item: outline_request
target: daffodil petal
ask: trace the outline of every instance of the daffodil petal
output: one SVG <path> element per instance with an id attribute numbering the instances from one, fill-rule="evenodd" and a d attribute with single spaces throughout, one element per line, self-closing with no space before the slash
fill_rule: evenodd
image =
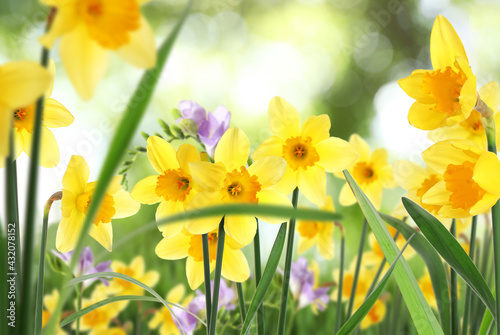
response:
<path id="1" fill-rule="evenodd" d="M 443 15 L 438 15 L 435 21 L 431 32 L 430 47 L 432 65 L 434 69 L 444 69 L 448 66 L 453 66 L 456 58 L 460 57 L 468 61 L 463 45 L 458 35 L 448 20 Z"/>
<path id="2" fill-rule="evenodd" d="M 393 163 L 393 168 L 394 176 L 397 182 L 402 188 L 406 190 L 418 189 L 427 177 L 428 175 L 426 169 L 419 164 L 411 161 L 405 160 L 401 160 Z"/>
<path id="3" fill-rule="evenodd" d="M 334 244 L 333 237 L 334 227 L 333 223 L 326 223 L 324 229 L 320 234 L 318 238 L 317 246 L 319 252 L 322 257 L 328 260 L 333 259 L 334 255 Z"/>
<path id="4" fill-rule="evenodd" d="M 122 189 L 113 194 L 113 199 L 114 203 L 113 207 L 115 208 L 116 212 L 113 218 L 119 219 L 122 218 L 129 217 L 136 214 L 140 208 L 140 203 L 133 199 L 127 191 Z"/>
<path id="5" fill-rule="evenodd" d="M 69 190 L 76 195 L 79 195 L 85 192 L 90 172 L 88 165 L 83 157 L 74 154 L 71 158 L 62 181 L 63 188 Z"/>
<path id="6" fill-rule="evenodd" d="M 312 238 L 303 237 L 301 236 L 299 240 L 298 250 L 298 254 L 301 254 L 308 250 L 314 246 L 316 242 L 316 239 Z"/>
<path id="7" fill-rule="evenodd" d="M 352 205 L 356 203 L 356 199 L 351 189 L 348 184 L 347 182 L 346 184 L 344 184 L 341 190 L 339 197 L 339 201 L 341 205 L 345 207 L 348 206 Z"/>
<path id="8" fill-rule="evenodd" d="M 380 183 L 371 183 L 366 186 L 365 191 L 366 195 L 370 201 L 376 209 L 380 209 L 381 208 L 383 189 L 383 185 Z"/>
<path id="9" fill-rule="evenodd" d="M 280 138 L 276 136 L 272 136 L 264 141 L 259 146 L 252 155 L 252 159 L 255 161 L 268 156 L 277 156 L 281 157 L 282 155 L 284 142 Z"/>
<path id="10" fill-rule="evenodd" d="M 196 262 L 192 257 L 188 257 L 186 261 L 186 272 L 189 285 L 192 290 L 194 290 L 198 288 L 204 281 L 204 271 L 203 262 Z"/>
<path id="11" fill-rule="evenodd" d="M 0 101 L 0 160 L 5 161 L 5 160 L 9 154 L 9 150 L 10 133 L 12 126 L 13 114 L 9 107 L 3 105 Z"/>
<path id="12" fill-rule="evenodd" d="M 59 150 L 57 142 L 52 132 L 45 127 L 42 127 L 41 137 L 40 160 L 40 166 L 47 168 L 52 168 L 56 166 L 59 162 L 60 158 L 59 154 Z M 29 157 L 32 157 L 32 134 L 27 131 L 23 128 L 22 134 L 25 144 L 24 149 L 26 153 Z"/>
<path id="13" fill-rule="evenodd" d="M 70 125 L 74 121 L 74 117 L 62 104 L 55 100 L 50 98 L 46 98 L 44 102 L 43 125 L 47 127 L 52 128 L 65 127 Z"/>
<path id="14" fill-rule="evenodd" d="M 184 234 L 180 234 L 171 239 L 164 238 L 160 241 L 156 247 L 155 252 L 160 258 L 170 260 L 182 259 L 188 256 L 188 249 L 189 251 L 191 236 Z"/>
<path id="15" fill-rule="evenodd" d="M 287 165 L 284 176 L 283 177 L 273 188 L 279 191 L 285 195 L 288 195 L 298 186 L 297 181 L 297 171 L 294 170 L 288 166 Z"/>
<path id="16" fill-rule="evenodd" d="M 256 222 L 254 217 L 246 215 L 229 215 L 225 217 L 225 222 L 224 226 L 226 233 L 238 242 L 244 245 L 248 245 L 252 242 L 255 235 L 256 229 Z"/>
<path id="17" fill-rule="evenodd" d="M 193 145 L 189 144 L 185 143 L 187 144 L 182 144 L 178 149 L 176 154 L 177 160 L 179 164 L 181 169 L 187 173 L 191 175 L 190 170 L 189 163 L 192 162 L 197 162 L 201 161 L 200 155 L 198 151 Z"/>
<path id="18" fill-rule="evenodd" d="M 258 193 L 259 204 L 272 205 L 288 207 L 292 207 L 291 201 L 289 199 L 286 195 L 278 191 L 269 188 L 263 190 Z M 290 218 L 284 217 L 274 217 L 263 215 L 258 215 L 259 219 L 265 222 L 273 224 L 278 224 L 286 221 Z"/>
<path id="19" fill-rule="evenodd" d="M 184 212 L 184 206 L 183 202 L 175 201 L 162 201 L 158 207 L 156 213 L 156 220 L 158 221 L 163 218 Z M 181 232 L 184 227 L 185 223 L 183 222 L 174 222 L 176 223 L 163 224 L 158 226 L 158 228 L 162 233 L 164 237 L 169 238 L 177 235 Z"/>
<path id="20" fill-rule="evenodd" d="M 150 162 L 153 167 L 157 173 L 162 174 L 167 170 L 171 169 L 175 169 L 179 168 L 179 164 L 177 160 L 176 152 L 172 145 L 168 142 L 161 138 L 157 136 L 150 136 L 147 141 L 147 155 Z"/>
<path id="21" fill-rule="evenodd" d="M 463 162 L 467 161 L 475 163 L 484 150 L 474 142 L 469 140 L 449 140 L 445 141 L 439 142 L 426 149 L 422 154 L 423 160 L 435 171 L 442 174 L 450 164 L 459 165 L 463 164 Z"/>
<path id="22" fill-rule="evenodd" d="M 277 184 L 283 177 L 285 173 L 287 165 L 286 161 L 283 158 L 275 156 L 268 156 L 270 157 L 265 157 L 254 162 L 248 169 L 249 174 L 252 175 L 257 176 L 259 184 L 264 188 Z"/>
<path id="23" fill-rule="evenodd" d="M 341 171 L 350 167 L 358 159 L 359 155 L 356 151 L 353 145 L 346 141 L 335 137 L 331 137 L 318 143 L 314 146 L 319 156 L 319 160 L 316 164 L 324 168 L 327 172 L 332 173 Z"/>
<path id="24" fill-rule="evenodd" d="M 166 298 L 167 301 L 174 303 L 180 303 L 185 294 L 185 289 L 183 284 L 179 284 L 170 290 Z"/>
<path id="25" fill-rule="evenodd" d="M 432 187 L 423 195 L 422 200 L 423 204 L 440 205 L 446 204 L 448 203 L 451 192 L 446 189 L 446 184 L 444 180 L 439 182 Z"/>
<path id="26" fill-rule="evenodd" d="M 223 163 L 196 162 L 191 162 L 189 164 L 192 177 L 194 181 L 201 189 L 209 192 L 214 191 L 220 190 L 223 184 L 224 179 L 227 172 L 225 167 Z"/>
<path id="27" fill-rule="evenodd" d="M 469 117 L 475 106 L 477 102 L 476 77 L 472 76 L 473 77 L 468 78 L 464 84 L 462 88 L 460 93 L 459 102 L 461 107 L 462 113 L 458 119 L 457 118 L 457 123 L 462 121 Z M 447 121 L 449 121 L 449 117 Z"/>
<path id="28" fill-rule="evenodd" d="M 56 39 L 74 29 L 80 21 L 77 11 L 77 6 L 73 3 L 69 3 L 61 5 L 61 1 L 45 1 L 48 2 L 54 2 L 48 6 L 53 6 L 57 7 L 57 14 L 55 15 L 49 31 L 39 38 L 39 42 L 46 48 L 51 49 Z"/>
<path id="29" fill-rule="evenodd" d="M 478 183 L 480 187 L 488 192 L 496 195 L 500 195 L 500 162 L 497 155 L 491 152 L 484 152 L 479 158 L 476 163 L 474 169 L 473 177 L 474 181 Z"/>
<path id="30" fill-rule="evenodd" d="M 434 105 L 420 103 L 418 100 L 411 105 L 408 115 L 408 120 L 410 124 L 419 129 L 424 130 L 430 130 L 435 129 L 444 125 L 446 118 L 446 114 L 437 112 L 434 109 Z"/>
<path id="31" fill-rule="evenodd" d="M 369 160 L 370 156 L 370 148 L 366 141 L 363 139 L 357 134 L 352 134 L 349 139 L 349 142 L 353 145 L 355 150 L 358 152 L 360 161 L 365 161 Z"/>
<path id="32" fill-rule="evenodd" d="M 250 153 L 250 143 L 246 134 L 240 128 L 229 128 L 221 138 L 215 150 L 214 158 L 215 162 L 222 162 L 229 172 L 235 169 L 239 170 L 241 166 L 246 166 L 247 161 Z"/>
<path id="33" fill-rule="evenodd" d="M 131 192 L 132 198 L 141 203 L 151 205 L 159 202 L 163 199 L 157 195 L 156 192 L 158 177 L 157 175 L 153 175 L 145 178 L 139 181 L 134 187 Z"/>
<path id="34" fill-rule="evenodd" d="M 240 250 L 234 250 L 227 248 L 229 249 L 224 250 L 222 266 L 222 276 L 227 279 L 231 281 L 238 282 L 242 282 L 248 279 L 250 273 L 248 263 L 242 251 Z"/>
<path id="35" fill-rule="evenodd" d="M 111 223 L 100 223 L 96 225 L 91 225 L 91 230 L 90 228 L 89 235 L 92 237 L 107 250 L 110 252 L 112 251 L 112 244 L 113 236 L 112 227 Z"/>
<path id="36" fill-rule="evenodd" d="M 408 96 L 422 103 L 429 104 L 435 102 L 433 96 L 422 91 L 422 84 L 426 74 L 433 71 L 427 70 L 415 70 L 409 77 L 402 79 L 398 80 L 398 83 Z"/>
<path id="37" fill-rule="evenodd" d="M 317 143 L 325 140 L 329 138 L 330 136 L 331 121 L 329 116 L 325 114 L 317 116 L 310 116 L 303 124 L 301 132 L 301 136 L 304 138 L 310 137 L 312 140 L 312 145 Z"/>
<path id="38" fill-rule="evenodd" d="M 84 218 L 85 218 L 84 214 L 79 211 L 76 208 L 72 211 L 70 216 L 66 218 L 62 218 L 59 224 L 56 235 L 56 247 L 59 252 L 63 253 L 68 252 L 74 249 L 79 238 Z"/>
<path id="39" fill-rule="evenodd" d="M 190 233 L 195 234 L 204 234 L 212 231 L 217 228 L 222 217 L 220 214 L 216 216 L 211 216 L 198 219 L 193 219 L 187 218 L 186 228 Z M 188 207 L 189 210 L 193 210 L 213 205 L 220 204 L 220 192 L 200 192 L 195 195 L 189 204 Z"/>
<path id="40" fill-rule="evenodd" d="M 324 206 L 326 201 L 326 175 L 325 170 L 321 167 L 316 165 L 306 168 L 308 169 L 299 169 L 298 172 L 297 181 L 299 189 L 306 198 L 315 204 L 319 206 Z"/>
<path id="41" fill-rule="evenodd" d="M 135 270 L 134 272 L 137 274 L 141 274 L 144 273 L 145 269 L 145 265 L 144 260 L 142 256 L 136 256 L 131 262 L 129 267 Z"/>
<path id="42" fill-rule="evenodd" d="M 490 109 L 495 112 L 499 108 L 500 102 L 500 90 L 498 82 L 494 81 L 492 81 L 482 86 L 478 91 L 482 101 L 484 101 Z"/>
<path id="43" fill-rule="evenodd" d="M 118 56 L 127 62 L 141 69 L 148 69 L 153 67 L 156 63 L 156 46 L 153 32 L 147 21 L 141 16 L 139 29 L 136 30 L 131 33 L 129 42 L 125 44 L 117 50 Z"/>
<path id="44" fill-rule="evenodd" d="M 470 216 L 481 214 L 486 212 L 492 207 L 496 204 L 500 197 L 500 195 L 496 194 L 494 194 L 486 193 L 481 200 L 478 201 L 470 210 Z"/>
<path id="45" fill-rule="evenodd" d="M 105 73 L 108 63 L 108 51 L 99 45 L 97 41 L 91 38 L 84 24 L 82 22 L 70 32 L 62 36 L 60 44 L 60 55 L 67 73 L 76 90 L 83 99 L 88 100 L 93 96 L 98 83 Z"/>
<path id="46" fill-rule="evenodd" d="M 61 207 L 62 213 L 62 217 L 66 218 L 71 216 L 71 214 L 73 210 L 76 206 L 76 200 L 77 196 L 72 192 L 66 189 L 63 189 L 62 192 Z"/>
<path id="47" fill-rule="evenodd" d="M 285 141 L 288 138 L 300 135 L 300 116 L 295 107 L 282 98 L 280 97 L 275 97 L 271 99 L 268 110 L 269 126 L 272 134 Z"/>

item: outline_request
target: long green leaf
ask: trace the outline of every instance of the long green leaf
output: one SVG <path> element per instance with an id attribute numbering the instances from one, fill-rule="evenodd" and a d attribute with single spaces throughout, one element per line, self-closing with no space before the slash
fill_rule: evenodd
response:
<path id="1" fill-rule="evenodd" d="M 390 278 L 395 267 L 414 235 L 412 235 L 407 241 L 390 267 L 382 279 L 375 288 L 369 295 L 363 303 L 351 317 L 347 321 L 337 333 L 337 335 L 344 335 L 351 334 L 355 330 L 365 317 L 370 311 L 384 290 L 386 285 Z"/>
<path id="2" fill-rule="evenodd" d="M 395 277 L 418 333 L 423 335 L 436 334 L 444 334 L 434 314 L 426 301 L 408 264 L 404 258 L 396 266 L 394 272 Z M 399 250 L 378 213 L 365 195 L 361 190 L 347 170 L 344 170 L 345 177 L 358 201 L 359 204 L 389 264 L 393 263 L 399 253 Z"/>
<path id="3" fill-rule="evenodd" d="M 241 335 L 249 333 L 251 325 L 259 307 L 262 303 L 271 283 L 279 263 L 280 258 L 284 247 L 287 223 L 282 223 L 274 243 L 267 263 L 251 302 L 240 333 Z"/>
<path id="4" fill-rule="evenodd" d="M 443 225 L 439 220 L 417 204 L 409 199 L 403 197 L 402 201 L 405 208 L 429 242 L 441 256 L 464 280 L 478 296 L 483 302 L 490 312 L 495 316 L 495 300 L 489 288 L 481 274 L 465 251 L 458 242 Z"/>
<path id="5" fill-rule="evenodd" d="M 413 235 L 414 237 L 411 243 L 412 248 L 418 253 L 426 265 L 429 273 L 434 293 L 436 297 L 438 311 L 440 316 L 441 326 L 445 334 L 451 334 L 451 325 L 450 302 L 448 298 L 443 299 L 443 297 L 448 297 L 449 293 L 447 277 L 444 265 L 439 255 L 425 238 L 425 237 L 420 234 L 416 234 L 414 229 L 404 222 L 388 215 L 381 213 L 380 214 L 383 220 L 395 228 L 407 239 Z"/>

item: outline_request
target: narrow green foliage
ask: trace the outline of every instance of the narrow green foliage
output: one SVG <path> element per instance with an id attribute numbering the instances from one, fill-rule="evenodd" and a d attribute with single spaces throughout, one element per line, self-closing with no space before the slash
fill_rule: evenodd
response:
<path id="1" fill-rule="evenodd" d="M 346 318 L 349 319 L 351 316 L 354 305 L 354 302 L 356 293 L 357 285 L 359 274 L 361 268 L 362 256 L 363 256 L 365 243 L 367 232 L 368 223 L 364 218 L 362 231 L 359 245 L 354 274 L 352 287 L 351 291 L 350 298 L 347 310 Z"/>
<path id="2" fill-rule="evenodd" d="M 256 223 L 257 227 L 256 229 L 256 233 L 254 237 L 254 252 L 255 274 L 255 285 L 257 289 L 259 283 L 262 276 L 261 262 L 260 247 L 260 243 L 259 222 L 256 217 Z M 265 329 L 264 305 L 262 303 L 258 309 L 257 318 L 257 335 L 264 335 Z"/>
<path id="3" fill-rule="evenodd" d="M 208 327 L 209 335 L 216 335 L 216 330 L 217 324 L 216 324 L 218 313 L 218 307 L 220 286 L 223 257 L 224 245 L 225 241 L 224 216 L 219 225 L 218 233 L 217 238 L 217 248 L 215 264 L 214 277 L 214 289 L 212 302 L 211 313 Z"/>
<path id="4" fill-rule="evenodd" d="M 246 317 L 246 311 L 245 300 L 242 285 L 241 283 L 236 283 L 237 289 L 238 298 L 240 313 L 240 314 L 242 325 Z"/>
<path id="5" fill-rule="evenodd" d="M 465 295 L 464 312 L 462 324 L 462 335 L 468 335 L 468 323 L 471 312 L 471 302 L 472 294 L 471 290 L 469 286 L 467 286 L 465 291 Z M 470 240 L 469 255 L 472 261 L 474 260 L 477 225 L 477 216 L 474 216 L 472 220 Z"/>
<path id="6" fill-rule="evenodd" d="M 208 234 L 203 234 L 202 237 L 203 262 L 204 268 L 204 285 L 205 289 L 206 309 L 206 313 L 207 325 L 210 319 L 211 313 L 211 289 L 210 268 L 209 251 L 208 238 Z"/>

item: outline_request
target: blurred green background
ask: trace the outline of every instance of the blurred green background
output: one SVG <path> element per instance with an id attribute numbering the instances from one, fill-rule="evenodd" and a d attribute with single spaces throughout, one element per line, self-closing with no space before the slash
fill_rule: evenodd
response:
<path id="1" fill-rule="evenodd" d="M 348 139 L 352 133 L 358 133 L 369 140 L 373 148 L 383 146 L 389 150 L 391 163 L 398 159 L 420 160 L 419 153 L 430 144 L 424 132 L 411 128 L 406 119 L 408 109 L 412 102 L 397 85 L 396 80 L 408 76 L 415 68 L 431 69 L 429 54 L 429 36 L 435 16 L 441 14 L 448 18 L 461 37 L 480 85 L 496 79 L 500 70 L 498 55 L 500 51 L 500 5 L 497 1 L 439 0 L 329 0 L 205 0 L 197 2 L 180 35 L 140 129 L 149 133 L 162 130 L 155 121 L 160 118 L 174 124 L 170 111 L 183 99 L 194 100 L 211 112 L 222 103 L 232 112 L 232 126 L 239 126 L 249 135 L 254 149 L 271 134 L 267 126 L 267 104 L 273 96 L 280 95 L 298 108 L 303 120 L 309 115 L 327 113 L 332 119 L 331 135 Z M 65 105 L 77 118 L 72 126 L 54 130 L 60 146 L 61 162 L 55 169 L 41 169 L 42 181 L 39 196 L 40 213 L 45 200 L 61 187 L 61 180 L 71 155 L 83 155 L 91 167 L 91 179 L 95 180 L 116 124 L 142 73 L 113 56 L 106 78 L 99 84 L 95 97 L 90 102 L 84 102 L 76 95 L 64 71 L 57 52 L 52 52 L 51 56 L 57 64 L 57 74 L 53 97 Z M 154 206 L 143 206 L 140 213 L 132 218 L 114 221 L 114 251 L 110 254 L 89 238 L 89 243 L 101 260 L 120 259 L 128 263 L 137 254 L 146 257 L 147 267 L 161 272 L 162 278 L 156 288 L 163 296 L 176 282 L 186 283 L 183 261 L 164 261 L 155 256 L 154 249 L 161 236 L 155 228 L 139 233 L 133 233 L 154 219 Z M 43 24 L 48 10 L 35 1 L 0 0 L 0 63 L 11 60 L 38 59 L 41 50 L 36 40 L 43 33 Z M 186 1 L 172 0 L 151 1 L 142 9 L 154 28 L 158 43 L 171 30 Z M 329 176 L 328 186 L 347 231 L 348 262 L 354 257 L 358 246 L 362 217 L 356 206 L 341 209 L 336 198 L 344 181 Z M 333 323 L 334 307 L 314 318 L 309 308 L 299 311 L 292 334 L 304 334 L 313 326 L 317 334 L 328 334 Z M 129 172 L 130 188 L 140 179 L 154 173 L 145 156 L 141 156 Z M 313 250 L 306 254 L 309 259 L 316 259 L 321 265 L 321 282 L 333 282 L 332 272 L 338 261 L 326 262 Z M 264 224 L 263 256 L 269 253 L 277 228 Z M 385 192 L 383 208 L 388 213 L 395 207 L 402 189 Z M 23 154 L 18 163 L 22 207 L 28 158 Z M 47 290 L 57 287 L 58 275 L 48 272 Z M 56 204 L 51 214 L 54 224 L 60 219 L 60 205 Z M 49 247 L 54 247 L 55 224 L 51 227 Z M 136 133 L 133 145 L 145 145 L 144 139 Z M 277 318 L 277 311 L 270 308 L 267 315 L 270 320 Z M 253 264 L 251 246 L 246 248 L 249 263 Z M 122 319 L 134 315 L 131 307 Z M 269 331 L 274 332 L 273 324 L 268 322 Z M 301 197 L 300 204 L 311 205 Z"/>

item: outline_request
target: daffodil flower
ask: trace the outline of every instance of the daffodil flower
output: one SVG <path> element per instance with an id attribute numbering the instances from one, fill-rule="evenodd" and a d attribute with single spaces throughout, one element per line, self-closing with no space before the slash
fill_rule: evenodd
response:
<path id="1" fill-rule="evenodd" d="M 178 317 L 184 312 L 181 308 L 174 306 L 170 307 L 172 311 L 182 324 L 179 325 L 169 309 L 163 306 L 162 308 L 155 312 L 148 324 L 149 328 L 154 330 L 159 327 L 159 335 L 181 335 L 179 328 L 184 326 L 182 320 Z M 183 284 L 179 284 L 170 290 L 166 297 L 166 301 L 172 303 L 179 304 L 184 307 L 188 305 L 192 297 L 191 295 L 185 296 L 185 289 Z M 183 328 L 185 331 L 189 331 L 187 329 Z"/>
<path id="2" fill-rule="evenodd" d="M 198 190 L 191 175 L 190 162 L 196 162 L 200 161 L 200 155 L 197 149 L 191 144 L 182 144 L 176 152 L 170 143 L 157 136 L 148 137 L 147 154 L 151 164 L 158 174 L 147 177 L 138 182 L 133 189 L 131 193 L 131 197 L 143 204 L 155 204 L 159 202 L 156 213 L 156 219 L 158 220 L 164 217 L 184 212 L 187 206 Z M 160 230 L 165 237 L 169 237 L 174 236 L 182 230 L 184 223 L 177 223 L 158 226 Z"/>
<path id="3" fill-rule="evenodd" d="M 148 286 L 153 287 L 159 280 L 160 276 L 157 271 L 151 270 L 146 272 L 144 258 L 141 256 L 136 256 L 131 262 L 129 266 L 120 261 L 112 261 L 111 266 L 112 270 L 117 273 L 123 274 L 138 280 Z M 145 290 L 141 287 L 119 278 L 114 278 L 110 283 L 110 291 L 115 295 L 143 295 Z"/>
<path id="4" fill-rule="evenodd" d="M 238 128 L 231 128 L 221 138 L 216 148 L 214 157 L 215 163 L 203 162 L 195 162 L 189 164 L 195 183 L 200 186 L 201 190 L 192 200 L 188 207 L 197 209 L 209 206 L 231 203 L 236 204 L 271 204 L 291 207 L 291 203 L 287 196 L 271 188 L 279 182 L 285 171 L 286 163 L 281 157 L 266 157 L 255 161 L 247 169 L 246 165 L 250 152 L 250 143 L 246 134 Z M 248 245 L 254 238 L 257 226 L 254 215 L 226 215 L 224 227 L 227 234 L 242 245 Z M 194 234 L 202 234 L 207 233 L 217 228 L 222 216 L 188 220 L 186 227 L 188 231 Z M 263 221 L 277 224 L 287 219 L 264 216 L 257 216 Z"/>
<path id="5" fill-rule="evenodd" d="M 74 249 L 78 239 L 96 186 L 96 182 L 88 183 L 89 176 L 90 172 L 87 164 L 83 157 L 74 155 L 71 159 L 62 180 L 63 190 L 63 195 L 61 200 L 62 218 L 59 224 L 56 237 L 56 247 L 59 252 L 67 252 Z M 138 212 L 140 204 L 131 198 L 128 192 L 121 189 L 120 181 L 122 177 L 116 176 L 112 180 L 104 197 L 97 214 L 94 220 L 89 233 L 96 241 L 109 251 L 112 249 L 112 239 L 113 235 L 111 221 L 112 217 L 116 219 L 131 216 Z"/>
<path id="6" fill-rule="evenodd" d="M 61 37 L 61 41 L 59 46 L 61 59 L 68 75 L 80 96 L 85 99 L 89 99 L 93 96 L 96 86 L 106 71 L 109 57 L 109 51 L 115 51 L 117 55 L 127 62 L 139 68 L 152 68 L 156 62 L 156 49 L 154 35 L 149 25 L 142 15 L 139 7 L 148 0 L 70 0 L 66 1 L 52 0 L 40 0 L 43 4 L 57 8 L 54 20 L 49 31 L 39 39 L 40 43 L 45 47 L 51 49 L 57 39 Z"/>
<path id="7" fill-rule="evenodd" d="M 53 79 L 51 73 L 46 69 L 34 62 L 23 61 L 21 62 L 11 62 L 0 66 L 0 160 L 4 161 L 9 154 L 10 130 L 12 129 L 13 119 L 19 109 L 30 105 L 45 92 L 48 90 Z M 16 154 L 22 151 L 22 142 L 17 139 L 16 143 L 17 147 L 13 150 Z"/>
<path id="8" fill-rule="evenodd" d="M 470 140 L 447 140 L 435 144 L 421 154 L 423 159 L 430 167 L 443 176 L 443 180 L 437 183 L 426 192 L 422 199 L 423 204 L 442 206 L 437 213 L 441 216 L 451 218 L 464 218 L 485 212 L 495 204 L 500 197 L 500 162 L 495 154 L 487 151 L 482 147 Z"/>
<path id="9" fill-rule="evenodd" d="M 381 262 L 386 258 L 378 242 L 373 234 L 370 234 L 369 239 L 370 251 L 365 251 L 363 255 L 363 263 L 368 267 L 372 267 L 376 269 L 380 266 Z M 395 241 L 400 251 L 406 243 L 406 239 L 400 233 Z M 407 259 L 412 258 L 415 254 L 415 252 L 410 246 L 405 249 L 403 256 Z M 386 225 L 387 228 L 391 236 L 395 236 L 397 230 L 390 226 Z M 389 265 L 386 261 L 385 265 L 388 269 Z"/>
<path id="10" fill-rule="evenodd" d="M 165 238 L 160 241 L 156 248 L 156 254 L 161 258 L 171 260 L 181 259 L 186 258 L 186 272 L 189 285 L 193 290 L 199 287 L 204 281 L 204 271 L 203 258 L 202 235 L 193 235 L 185 229 L 181 233 L 171 238 Z M 223 259 L 222 262 L 222 276 L 228 280 L 236 282 L 242 282 L 249 278 L 249 267 L 246 258 L 240 249 L 244 246 L 239 243 L 228 235 L 225 236 Z M 214 230 L 208 233 L 209 255 L 210 271 L 212 272 L 215 267 L 216 254 L 218 237 L 218 230 Z"/>
<path id="11" fill-rule="evenodd" d="M 379 298 L 365 317 L 363 319 L 360 325 L 360 329 L 367 329 L 375 325 L 379 324 L 383 321 L 386 314 L 387 309 L 385 303 Z M 358 309 L 361 305 L 363 301 L 362 300 L 358 300 L 354 308 Z"/>
<path id="12" fill-rule="evenodd" d="M 286 171 L 282 180 L 276 187 L 285 194 L 290 194 L 297 186 L 307 199 L 319 206 L 324 206 L 326 201 L 326 172 L 335 173 L 347 168 L 357 159 L 358 155 L 354 148 L 347 142 L 339 138 L 331 137 L 329 133 L 331 125 L 328 115 L 310 116 L 301 127 L 300 115 L 292 105 L 280 97 L 274 97 L 270 102 L 268 112 L 270 130 L 273 136 L 266 140 L 257 148 L 251 157 L 255 160 L 270 156 L 283 157 L 287 163 Z"/>
<path id="13" fill-rule="evenodd" d="M 375 149 L 370 155 L 370 148 L 366 142 L 357 134 L 352 134 L 349 141 L 359 153 L 359 157 L 348 170 L 359 186 L 378 210 L 381 206 L 383 190 L 385 188 L 393 188 L 397 186 L 393 176 L 392 168 L 387 161 L 387 151 L 384 149 Z M 339 199 L 341 206 L 349 206 L 356 203 L 356 199 L 347 182 L 341 190 Z M 343 178 L 343 174 L 336 174 L 336 176 Z"/>
<path id="14" fill-rule="evenodd" d="M 416 70 L 408 77 L 398 81 L 399 85 L 408 95 L 416 100 L 409 110 L 408 118 L 411 125 L 423 130 L 430 130 L 445 126 L 451 126 L 463 121 L 468 118 L 476 104 L 477 97 L 476 86 L 476 78 L 472 72 L 462 43 L 454 29 L 445 17 L 438 15 L 436 19 L 431 33 L 430 50 L 433 70 Z"/>
<path id="15" fill-rule="evenodd" d="M 48 322 L 52 315 L 56 307 L 57 303 L 59 299 L 59 293 L 57 290 L 53 290 L 51 294 L 48 294 L 44 295 L 43 300 L 44 307 L 45 307 L 42 312 L 42 328 L 44 328 Z M 63 335 L 68 334 L 63 330 L 61 329 L 58 323 L 57 324 L 55 334 L 56 335 Z"/>
<path id="16" fill-rule="evenodd" d="M 427 269 L 426 269 L 424 274 L 417 280 L 419 286 L 424 296 L 424 297 L 429 304 L 430 307 L 436 310 L 437 310 L 437 303 L 430 275 Z"/>
<path id="17" fill-rule="evenodd" d="M 332 259 L 334 255 L 334 242 L 333 237 L 334 225 L 332 222 L 310 221 L 298 221 L 297 230 L 300 236 L 298 249 L 298 253 L 301 254 L 315 245 L 316 245 L 321 256 L 326 259 Z M 333 201 L 331 196 L 327 196 L 326 205 L 320 208 L 320 210 L 335 212 Z"/>

